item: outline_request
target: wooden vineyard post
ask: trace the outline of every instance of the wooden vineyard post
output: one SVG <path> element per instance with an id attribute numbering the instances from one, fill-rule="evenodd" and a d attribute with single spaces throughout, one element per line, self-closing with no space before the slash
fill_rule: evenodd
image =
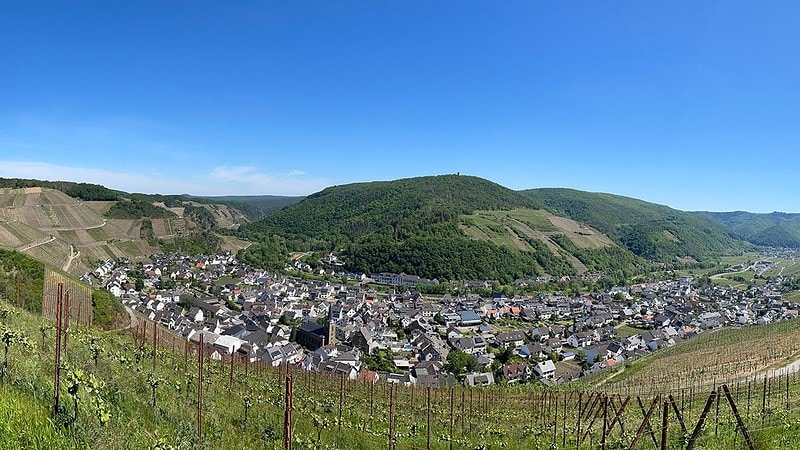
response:
<path id="1" fill-rule="evenodd" d="M 65 355 L 67 351 L 67 341 L 69 329 L 70 311 L 69 290 L 67 290 L 64 295 L 64 305 L 62 309 L 62 314 L 64 314 L 65 318 L 62 324 L 63 338 L 63 342 L 62 351 Z"/>
<path id="2" fill-rule="evenodd" d="M 63 293 L 63 284 L 59 283 L 58 285 L 56 311 L 56 331 L 55 335 L 56 339 L 55 348 L 54 386 L 54 395 L 52 416 L 55 419 L 58 413 L 59 405 L 60 381 L 60 368 L 61 346 L 62 311 Z"/>
<path id="3" fill-rule="evenodd" d="M 449 435 L 450 449 L 452 450 L 453 446 L 453 441 L 454 435 L 453 431 L 454 423 L 454 390 L 452 386 L 450 389 L 450 420 Z"/>
<path id="4" fill-rule="evenodd" d="M 667 450 L 668 425 L 668 418 L 669 408 L 668 410 L 669 405 L 667 401 L 665 400 L 662 405 L 662 415 L 661 438 L 661 450 Z"/>
<path id="5" fill-rule="evenodd" d="M 763 382 L 762 397 L 761 419 L 761 423 L 763 427 L 763 425 L 765 420 L 766 412 L 766 398 L 767 382 L 767 378 L 765 374 Z"/>
<path id="6" fill-rule="evenodd" d="M 552 395 L 554 406 L 553 431 L 551 446 L 555 448 L 558 435 L 558 431 L 559 403 L 557 393 Z M 566 411 L 563 412 L 566 413 Z"/>
<path id="7" fill-rule="evenodd" d="M 605 450 L 606 446 L 606 438 L 608 426 L 608 396 L 605 394 L 602 400 L 603 422 L 601 437 L 601 449 Z"/>
<path id="8" fill-rule="evenodd" d="M 231 353 L 230 358 L 230 364 L 229 383 L 229 387 L 228 392 L 229 398 L 232 394 L 233 388 L 234 364 L 234 359 L 235 353 Z"/>
<path id="9" fill-rule="evenodd" d="M 202 394 L 203 372 L 203 357 L 204 337 L 201 332 L 200 336 L 198 352 L 198 386 L 197 390 L 198 398 L 197 425 L 198 441 L 198 445 L 202 445 Z"/>
<path id="10" fill-rule="evenodd" d="M 344 377 L 343 373 L 340 377 L 340 388 L 339 395 L 340 393 L 338 408 L 338 431 L 341 432 L 342 420 L 342 405 L 344 401 Z"/>
<path id="11" fill-rule="evenodd" d="M 568 400 L 566 392 L 564 395 L 564 402 L 562 418 L 562 448 L 566 448 L 566 433 L 567 425 L 566 427 L 567 421 L 567 404 Z M 571 396 L 573 394 L 570 394 L 570 398 Z"/>
<path id="12" fill-rule="evenodd" d="M 292 375 L 286 375 L 286 382 L 285 405 L 284 428 L 284 450 L 292 450 Z"/>
<path id="13" fill-rule="evenodd" d="M 426 398 L 427 396 L 427 449 L 430 449 L 431 431 L 431 388 L 428 384 Z"/>
<path id="14" fill-rule="evenodd" d="M 728 389 L 727 385 L 723 385 L 722 387 L 726 397 L 730 405 L 735 417 L 737 421 L 737 425 L 743 436 L 750 450 L 754 450 L 754 445 L 746 428 L 744 423 L 732 398 Z"/>
<path id="15" fill-rule="evenodd" d="M 717 396 L 715 402 L 715 426 L 714 435 L 716 436 L 718 435 L 719 419 L 719 396 Z"/>
<path id="16" fill-rule="evenodd" d="M 472 417 L 473 411 L 473 389 L 469 389 L 469 427 L 468 427 L 470 430 L 473 422 L 473 415 Z"/>
<path id="17" fill-rule="evenodd" d="M 465 421 L 466 417 L 465 410 L 465 392 L 462 388 L 461 393 L 460 413 L 461 419 L 461 433 L 462 437 L 464 436 L 465 432 Z"/>
<path id="18" fill-rule="evenodd" d="M 653 401 L 649 410 L 644 414 L 644 418 L 630 446 L 631 449 L 635 448 L 637 442 L 645 430 L 649 430 L 654 443 L 658 447 L 655 437 L 650 426 L 650 418 L 660 400 L 659 396 L 656 396 Z M 641 398 L 637 396 L 637 402 L 639 403 L 640 409 L 644 412 L 643 402 L 642 404 Z"/>
<path id="19" fill-rule="evenodd" d="M 748 416 L 750 414 L 751 394 L 751 383 L 748 379 L 747 392 L 747 412 Z"/>
<path id="20" fill-rule="evenodd" d="M 388 435 L 389 443 L 389 450 L 394 450 L 394 401 L 395 387 L 393 383 L 390 387 L 390 395 L 389 404 L 390 408 L 389 413 L 389 437 Z"/>
<path id="21" fill-rule="evenodd" d="M 615 416 L 608 427 L 607 434 L 611 434 L 616 423 L 618 423 L 622 434 L 626 433 L 625 432 L 624 427 L 623 414 L 625 409 L 631 398 L 632 397 L 625 397 L 627 398 L 623 401 L 618 409 L 615 407 L 613 401 L 610 404 L 615 414 Z"/>
<path id="22" fill-rule="evenodd" d="M 152 346 L 153 344 L 152 353 L 152 369 L 155 374 L 156 365 L 157 351 L 157 337 L 158 333 L 157 326 L 155 322 L 153 322 L 153 339 Z"/>
<path id="23" fill-rule="evenodd" d="M 579 392 L 578 405 L 578 411 L 576 429 L 576 450 L 580 450 L 581 422 L 581 417 L 583 413 L 583 404 L 582 400 L 583 396 L 583 392 Z"/>
<path id="24" fill-rule="evenodd" d="M 682 434 L 686 435 L 688 432 L 684 422 L 682 413 L 680 411 L 672 394 L 669 394 L 668 398 L 673 408 L 675 415 L 678 420 L 682 430 Z"/>
<path id="25" fill-rule="evenodd" d="M 707 400 L 703 410 L 695 427 L 692 434 L 689 439 L 686 450 L 692 450 L 694 446 L 696 440 L 702 430 L 703 425 L 706 419 L 707 415 L 715 400 L 718 394 L 713 389 Z"/>

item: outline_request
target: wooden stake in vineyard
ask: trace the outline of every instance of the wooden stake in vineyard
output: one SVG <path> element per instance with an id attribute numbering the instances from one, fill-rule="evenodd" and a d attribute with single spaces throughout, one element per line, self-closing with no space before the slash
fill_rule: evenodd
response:
<path id="1" fill-rule="evenodd" d="M 286 379 L 285 407 L 284 428 L 284 450 L 292 450 L 292 376 L 287 374 Z"/>
<path id="2" fill-rule="evenodd" d="M 198 445 L 202 445 L 202 400 L 203 402 L 202 394 L 203 372 L 203 357 L 204 337 L 201 332 L 200 337 L 198 351 L 198 386 L 197 390 L 198 396 L 197 400 L 198 402 L 197 423 Z"/>
<path id="3" fill-rule="evenodd" d="M 427 388 L 426 397 L 427 395 L 427 449 L 431 448 L 430 444 L 431 436 L 431 389 L 430 384 Z"/>
<path id="4" fill-rule="evenodd" d="M 389 403 L 390 407 L 389 418 L 389 450 L 394 450 L 395 446 L 394 431 L 394 401 L 395 387 L 393 383 L 390 389 L 390 399 Z"/>
<path id="5" fill-rule="evenodd" d="M 52 415 L 54 419 L 58 414 L 59 406 L 60 380 L 61 343 L 62 319 L 63 295 L 63 283 L 58 284 L 56 311 L 56 331 L 55 336 L 56 340 L 55 347 L 54 387 L 54 395 Z"/>
<path id="6" fill-rule="evenodd" d="M 68 289 L 64 295 L 64 306 L 61 313 L 65 315 L 65 319 L 62 325 L 63 329 L 63 343 L 62 350 L 66 355 L 67 349 L 67 340 L 69 328 L 70 314 L 70 300 L 69 291 Z"/>
<path id="7" fill-rule="evenodd" d="M 155 322 L 153 322 L 153 335 L 152 362 L 152 369 L 154 373 L 156 368 L 157 346 L 157 341 L 158 331 L 157 326 Z"/>

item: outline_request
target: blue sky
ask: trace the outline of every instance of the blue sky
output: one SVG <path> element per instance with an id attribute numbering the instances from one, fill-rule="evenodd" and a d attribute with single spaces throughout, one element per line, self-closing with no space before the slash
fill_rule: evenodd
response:
<path id="1" fill-rule="evenodd" d="M 687 210 L 800 211 L 796 174 L 800 164 L 800 60 L 796 55 L 800 30 L 795 24 L 800 8 L 796 2 L 516 2 L 311 2 L 63 2 L 6 2 L 0 5 L 0 176 L 97 182 L 125 191 L 198 194 L 308 194 L 329 185 L 456 172 L 484 177 L 511 188 L 565 187 L 622 194 Z"/>

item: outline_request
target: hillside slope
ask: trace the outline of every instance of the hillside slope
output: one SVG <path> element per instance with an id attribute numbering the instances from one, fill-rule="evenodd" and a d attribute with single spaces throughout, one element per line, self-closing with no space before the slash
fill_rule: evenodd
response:
<path id="1" fill-rule="evenodd" d="M 286 249 L 343 250 L 349 269 L 367 272 L 380 271 L 404 272 L 432 278 L 488 278 L 530 275 L 542 270 L 532 255 L 486 242 L 471 240 L 458 228 L 459 216 L 480 209 L 506 209 L 535 206 L 533 201 L 515 192 L 485 180 L 466 176 L 446 175 L 381 182 L 361 183 L 329 187 L 260 221 L 241 227 L 241 233 L 252 240 L 262 242 L 269 236 L 273 242 L 284 240 Z M 263 263 L 258 257 L 264 253 L 262 244 L 249 249 L 242 257 L 250 262 Z"/>
<path id="2" fill-rule="evenodd" d="M 523 191 L 525 195 L 542 204 L 550 211 L 589 225 L 607 234 L 636 254 L 649 260 L 660 262 L 706 262 L 724 254 L 739 252 L 747 248 L 749 244 L 736 237 L 719 223 L 698 215 L 677 210 L 665 206 L 616 195 L 601 193 L 592 193 L 569 189 L 546 188 Z"/>
<path id="3" fill-rule="evenodd" d="M 255 223 L 243 226 L 240 231 L 248 239 L 260 242 L 242 255 L 245 260 L 258 265 L 281 264 L 269 256 L 288 250 L 341 250 L 348 268 L 369 273 L 379 271 L 402 272 L 438 279 L 498 279 L 507 281 L 539 274 L 564 275 L 587 270 L 586 261 L 596 270 L 604 270 L 591 260 L 609 259 L 610 253 L 619 253 L 619 248 L 610 252 L 602 249 L 616 247 L 610 239 L 587 227 L 580 236 L 579 224 L 539 211 L 540 203 L 517 192 L 480 178 L 457 175 L 444 175 L 330 187 Z M 558 241 L 565 236 L 564 246 Z"/>
<path id="4" fill-rule="evenodd" d="M 697 214 L 719 222 L 728 227 L 732 233 L 756 245 L 776 247 L 800 248 L 800 214 L 795 214 L 775 212 L 767 214 L 760 214 L 739 211 L 735 212 L 697 212 Z"/>

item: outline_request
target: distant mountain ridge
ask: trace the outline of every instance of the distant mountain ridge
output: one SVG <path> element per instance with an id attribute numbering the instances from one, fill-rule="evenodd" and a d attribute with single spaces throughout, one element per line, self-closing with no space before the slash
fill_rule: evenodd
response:
<path id="1" fill-rule="evenodd" d="M 750 213 L 741 211 L 731 212 L 708 212 L 703 211 L 695 213 L 721 223 L 728 227 L 734 234 L 756 245 L 774 247 L 800 248 L 800 214 L 776 212 L 765 214 Z"/>

